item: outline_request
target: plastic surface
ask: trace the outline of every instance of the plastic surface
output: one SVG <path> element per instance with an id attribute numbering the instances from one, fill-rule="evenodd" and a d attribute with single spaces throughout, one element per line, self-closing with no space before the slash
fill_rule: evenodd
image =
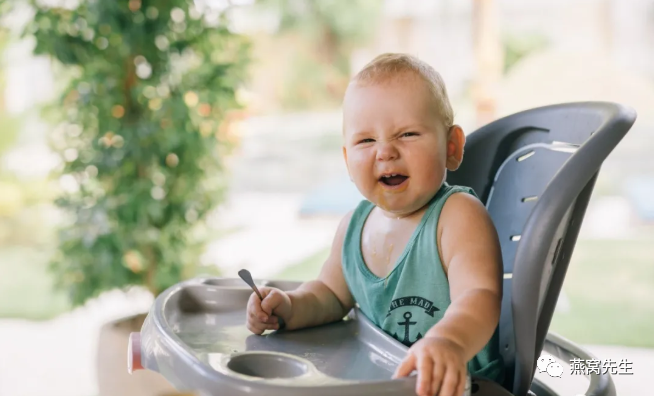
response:
<path id="1" fill-rule="evenodd" d="M 135 332 L 130 334 L 128 345 L 128 351 L 127 355 L 128 359 L 128 371 L 131 375 L 131 373 L 137 370 L 143 369 L 141 361 L 141 340 L 140 333 Z"/>
<path id="2" fill-rule="evenodd" d="M 602 163 L 633 125 L 636 115 L 633 109 L 616 103 L 600 102 L 583 102 L 547 106 L 518 113 L 495 121 L 468 136 L 465 148 L 465 158 L 458 170 L 448 174 L 447 183 L 472 187 L 485 204 L 497 229 L 502 249 L 504 268 L 504 289 L 500 327 L 500 340 L 507 371 L 507 382 L 503 385 L 517 396 L 525 396 L 530 389 L 538 357 L 543 346 L 568 265 L 594 184 Z"/>
<path id="3" fill-rule="evenodd" d="M 579 359 L 582 361 L 599 360 L 597 357 L 566 339 L 553 333 L 549 333 L 546 338 L 543 349 L 545 351 L 556 358 L 569 362 L 573 359 Z M 583 395 L 594 396 L 616 396 L 616 389 L 609 373 L 598 374 L 593 372 L 585 376 L 589 378 L 590 382 L 588 389 Z"/>
<path id="4" fill-rule="evenodd" d="M 267 332 L 262 335 L 254 335 L 246 329 L 246 303 L 252 291 L 241 279 L 192 279 L 166 291 L 157 298 L 143 326 L 141 333 L 142 364 L 147 369 L 159 372 L 179 390 L 195 391 L 205 395 L 309 395 L 316 396 L 339 395 L 415 395 L 415 375 L 406 378 L 391 380 L 393 373 L 409 349 L 377 328 L 354 309 L 343 321 L 302 330 Z M 491 382 L 474 379 L 470 384 L 466 395 L 479 396 L 487 395 L 510 396 L 502 387 Z M 265 282 L 257 281 L 258 285 L 267 285 L 290 291 L 300 284 L 293 282 Z"/>

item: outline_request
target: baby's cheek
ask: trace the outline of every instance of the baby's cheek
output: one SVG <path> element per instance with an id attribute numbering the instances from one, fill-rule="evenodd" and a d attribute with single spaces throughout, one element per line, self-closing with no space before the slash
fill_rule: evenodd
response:
<path id="1" fill-rule="evenodd" d="M 424 163 L 420 170 L 425 173 L 425 177 L 436 180 L 440 180 L 443 176 L 445 170 L 446 162 L 446 157 L 441 156 L 437 153 L 431 153 L 430 157 L 424 158 Z"/>
<path id="2" fill-rule="evenodd" d="M 371 185 L 374 180 L 374 167 L 373 169 L 374 162 L 372 163 L 363 159 L 357 159 L 351 162 L 349 168 L 350 168 L 350 172 L 355 180 L 360 183 L 365 183 Z"/>
<path id="3" fill-rule="evenodd" d="M 368 172 L 363 172 L 359 169 L 350 169 L 350 174 L 355 185 L 359 192 L 365 197 L 370 200 L 374 194 L 377 187 L 377 183 L 373 176 Z"/>

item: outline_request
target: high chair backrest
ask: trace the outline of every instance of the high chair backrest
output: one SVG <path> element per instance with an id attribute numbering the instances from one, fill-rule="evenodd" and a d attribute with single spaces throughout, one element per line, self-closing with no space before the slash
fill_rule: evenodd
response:
<path id="1" fill-rule="evenodd" d="M 525 396 L 529 390 L 569 262 L 592 190 L 602 163 L 635 122 L 636 114 L 632 109 L 618 104 L 605 102 L 584 102 L 548 106 L 525 111 L 497 120 L 468 135 L 462 164 L 458 170 L 448 174 L 447 183 L 472 187 L 486 206 L 495 224 L 501 243 L 504 269 L 503 296 L 500 329 L 501 348 L 507 371 L 507 379 L 504 386 L 516 396 Z"/>

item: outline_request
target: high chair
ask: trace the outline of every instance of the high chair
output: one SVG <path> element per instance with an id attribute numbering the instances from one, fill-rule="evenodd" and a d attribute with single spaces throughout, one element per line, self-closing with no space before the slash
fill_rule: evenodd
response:
<path id="1" fill-rule="evenodd" d="M 472 187 L 486 206 L 496 227 L 501 244 L 504 268 L 503 298 L 500 326 L 501 347 L 508 375 L 504 386 L 516 396 L 525 396 L 530 387 L 537 396 L 555 396 L 543 383 L 533 382 L 538 358 L 543 350 L 569 363 L 572 358 L 591 359 L 591 355 L 580 347 L 548 331 L 549 327 L 586 209 L 602 163 L 630 129 L 636 118 L 635 110 L 618 104 L 603 102 L 584 102 L 554 105 L 527 110 L 492 122 L 469 135 L 465 146 L 464 159 L 459 169 L 448 174 L 447 183 Z M 591 374 L 589 388 L 585 395 L 604 396 L 616 395 L 609 373 L 602 375 Z"/>
<path id="2" fill-rule="evenodd" d="M 618 104 L 601 102 L 556 104 L 522 112 L 494 121 L 467 136 L 463 161 L 458 171 L 448 173 L 447 183 L 472 187 L 489 211 L 500 238 L 504 268 L 502 311 L 499 328 L 502 353 L 506 368 L 506 382 L 499 384 L 473 377 L 464 393 L 471 396 L 568 396 L 572 394 L 558 394 L 534 376 L 542 351 L 566 362 L 574 358 L 587 360 L 596 358 L 579 346 L 548 331 L 588 202 L 602 163 L 633 125 L 636 115 L 632 109 Z M 391 379 L 391 375 L 406 354 L 408 348 L 376 327 L 356 308 L 341 322 L 294 331 L 277 331 L 261 336 L 251 334 L 245 327 L 245 308 L 252 291 L 241 279 L 215 278 L 197 278 L 177 284 L 157 296 L 140 332 L 130 335 L 127 370 L 147 369 L 159 372 L 178 389 L 194 391 L 202 395 L 338 396 L 355 395 L 413 395 L 417 378 Z M 616 396 L 610 374 L 591 374 L 587 396 Z M 291 290 L 299 286 L 299 282 L 254 279 L 256 284 Z"/>

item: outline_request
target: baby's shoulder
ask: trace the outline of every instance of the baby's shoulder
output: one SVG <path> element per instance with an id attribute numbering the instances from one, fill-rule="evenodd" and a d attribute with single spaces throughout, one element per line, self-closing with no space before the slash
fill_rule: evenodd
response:
<path id="1" fill-rule="evenodd" d="M 335 245 L 342 246 L 351 223 L 353 215 L 355 214 L 356 209 L 352 209 L 345 214 L 341 219 L 337 227 L 334 237 L 333 244 Z"/>
<path id="2" fill-rule="evenodd" d="M 452 194 L 444 205 L 438 224 L 437 241 L 439 249 L 446 257 L 461 250 L 468 250 L 472 247 L 481 248 L 491 248 L 498 244 L 497 232 L 490 215 L 483 203 L 474 195 L 463 192 Z"/>
<path id="3" fill-rule="evenodd" d="M 489 214 L 482 202 L 476 196 L 465 191 L 458 191 L 451 194 L 444 203 L 439 217 L 438 226 L 439 230 L 443 230 L 447 228 L 459 227 L 463 224 L 474 228 L 476 224 L 485 224 L 488 220 Z"/>

